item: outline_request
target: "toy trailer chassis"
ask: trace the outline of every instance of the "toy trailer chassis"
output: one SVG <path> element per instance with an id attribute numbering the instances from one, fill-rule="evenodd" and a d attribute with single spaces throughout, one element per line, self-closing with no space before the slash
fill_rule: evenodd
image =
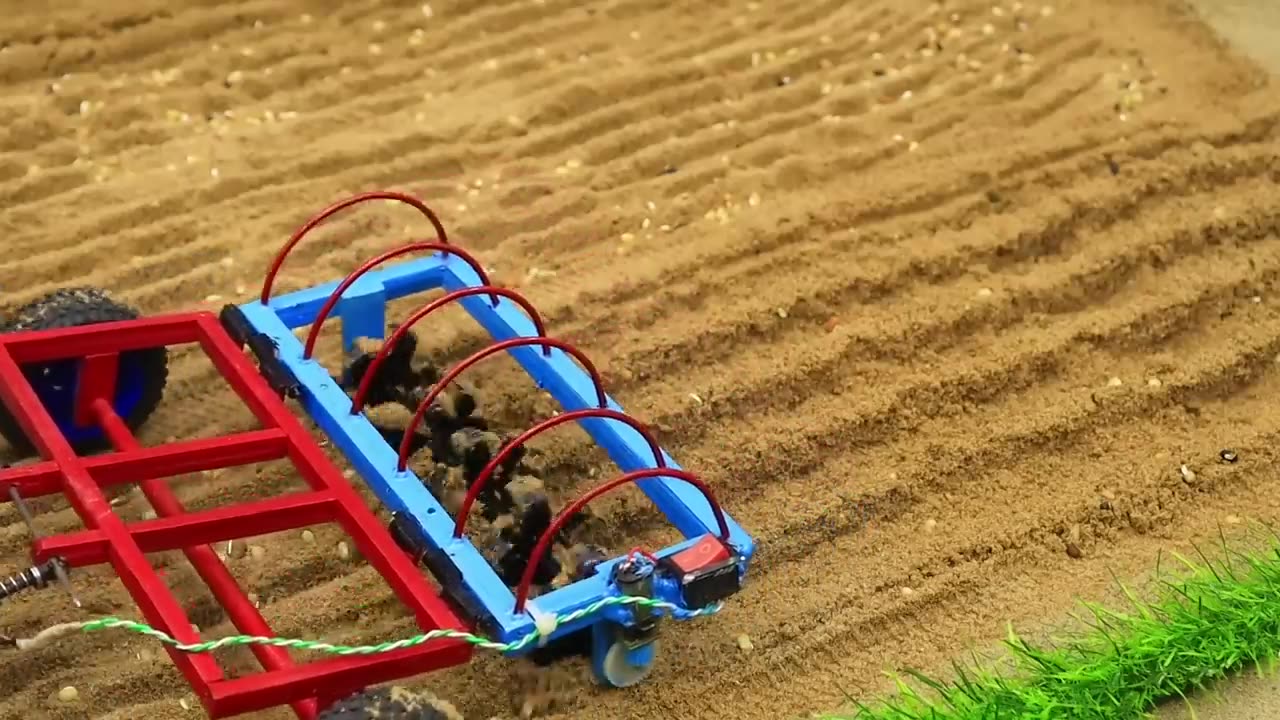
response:
<path id="1" fill-rule="evenodd" d="M 0 471 L 0 493 L 15 489 L 24 499 L 64 493 L 85 525 L 86 531 L 37 539 L 32 550 L 37 563 L 60 556 L 72 567 L 110 563 L 148 622 L 186 644 L 200 641 L 185 611 L 146 558 L 146 554 L 181 549 L 242 634 L 270 636 L 275 634 L 208 544 L 336 521 L 409 609 L 423 631 L 445 628 L 466 631 L 464 624 L 380 523 L 212 313 L 191 313 L 60 329 L 0 334 L 0 397 L 44 460 Z M 252 648 L 264 672 L 228 680 L 212 656 L 167 651 L 213 719 L 289 704 L 300 719 L 309 720 L 331 702 L 372 685 L 466 662 L 472 647 L 456 640 L 444 640 L 373 656 L 337 657 L 295 666 L 285 649 L 258 644 Z M 260 430 L 143 448 L 112 405 L 120 354 L 131 351 L 197 342 L 261 424 Z M 187 514 L 162 478 L 288 457 L 311 490 Z M 76 422 L 99 425 L 117 450 L 113 453 L 89 457 L 77 455 L 21 368 L 62 359 L 81 359 L 76 394 Z M 136 482 L 157 512 L 157 519 L 127 524 L 113 512 L 102 488 Z"/>
<path id="2" fill-rule="evenodd" d="M 634 481 L 688 540 L 655 553 L 658 560 L 690 552 L 730 550 L 739 584 L 743 581 L 754 547 L 753 538 L 719 508 L 706 486 L 681 469 L 640 424 L 623 416 L 621 408 L 602 388 L 599 376 L 586 357 L 566 343 L 546 337 L 539 315 L 516 293 L 491 286 L 477 260 L 447 240 L 443 227 L 427 207 L 413 197 L 391 192 L 361 194 L 328 207 L 299 230 L 281 250 L 266 277 L 259 300 L 224 309 L 224 324 L 240 326 L 241 340 L 256 348 L 264 374 L 274 379 L 276 391 L 293 396 L 341 450 L 386 506 L 410 525 L 409 532 L 424 545 L 425 560 L 451 598 L 498 640 L 509 643 L 539 629 L 538 616 L 564 616 L 621 593 L 612 572 L 625 558 L 607 560 L 594 575 L 524 602 L 537 552 L 514 595 L 471 542 L 462 535 L 466 508 L 454 520 L 406 465 L 411 425 L 397 454 L 362 412 L 360 392 L 354 401 L 311 353 L 324 321 L 340 317 L 343 347 L 350 357 L 359 339 L 386 339 L 388 301 L 440 288 L 451 294 L 414 314 L 410 325 L 445 301 L 456 300 L 496 342 L 462 362 L 437 383 L 414 419 L 419 421 L 427 405 L 457 374 L 484 357 L 506 350 L 539 385 L 548 391 L 627 475 L 597 488 L 561 514 L 566 516 L 593 497 Z M 402 202 L 417 208 L 435 227 L 439 241 L 408 244 L 367 261 L 344 280 L 272 298 L 273 282 L 284 260 L 304 235 L 331 215 L 360 202 L 379 199 Z M 636 620 L 628 608 L 616 607 L 554 627 L 550 640 L 591 627 L 598 675 L 603 650 L 600 629 L 608 621 L 615 627 L 631 627 Z M 665 584 L 655 594 L 682 605 L 678 589 Z M 382 268 L 376 266 L 407 254 L 428 255 Z M 308 325 L 312 328 L 305 346 L 293 332 Z M 559 417 L 541 424 L 523 438 L 559 423 Z M 652 660 L 635 657 L 630 661 L 647 665 Z M 509 654 L 529 652 L 531 644 Z M 722 546 L 707 541 L 716 534 Z M 549 542 L 554 526 L 541 539 Z M 470 500 L 480 488 L 472 486 Z"/>

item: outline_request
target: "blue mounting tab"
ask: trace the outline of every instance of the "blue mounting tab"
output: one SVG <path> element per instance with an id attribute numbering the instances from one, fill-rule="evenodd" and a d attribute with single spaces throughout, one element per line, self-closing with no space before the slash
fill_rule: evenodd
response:
<path id="1" fill-rule="evenodd" d="M 273 340 L 281 362 L 293 373 L 302 389 L 299 401 L 385 505 L 407 521 L 428 546 L 429 554 L 444 562 L 485 624 L 504 642 L 516 641 L 536 628 L 531 612 L 514 613 L 515 596 L 468 538 L 453 538 L 454 521 L 412 470 L 398 471 L 398 454 L 375 429 L 364 413 L 352 413 L 352 400 L 318 361 L 303 359 L 304 347 L 292 330 L 310 325 L 339 283 L 334 282 L 270 299 L 268 304 L 255 301 L 238 306 L 253 330 Z M 332 313 L 341 319 L 344 349 L 350 353 L 359 338 L 385 339 L 387 301 L 435 289 L 451 291 L 484 285 L 479 275 L 459 256 L 437 254 L 370 271 L 352 285 Z M 598 406 L 591 377 L 559 348 L 544 356 L 542 347 L 531 345 L 507 350 L 541 388 L 547 390 L 567 412 Z M 687 539 L 655 554 L 660 558 L 682 551 L 707 533 L 719 533 L 713 511 L 697 489 L 681 481 L 664 477 L 643 479 L 636 483 Z M 620 556 L 600 565 L 598 573 L 535 598 L 528 603 L 539 615 L 564 615 L 620 593 L 610 580 Z M 654 467 L 652 453 L 642 435 L 627 425 L 600 418 L 587 418 L 580 424 L 625 473 Z M 516 303 L 501 297 L 496 307 L 488 295 L 474 295 L 457 301 L 497 341 L 538 335 L 533 323 Z M 731 544 L 740 555 L 739 574 L 743 579 L 754 549 L 754 539 L 726 514 Z M 561 625 L 551 637 L 558 638 L 602 621 L 599 616 Z M 679 603 L 677 589 L 663 586 L 664 599 Z M 622 408 L 610 397 L 607 407 L 622 412 Z M 666 465 L 680 469 L 664 450 Z M 611 621 L 628 622 L 621 615 Z"/>

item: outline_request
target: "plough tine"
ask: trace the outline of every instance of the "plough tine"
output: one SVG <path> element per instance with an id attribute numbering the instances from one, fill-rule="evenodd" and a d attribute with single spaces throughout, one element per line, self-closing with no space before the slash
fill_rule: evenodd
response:
<path id="1" fill-rule="evenodd" d="M 10 499 L 18 510 L 33 540 L 40 539 L 42 535 L 37 528 L 30 510 L 21 495 L 15 487 L 9 486 L 8 492 Z M 75 593 L 70 581 L 64 562 L 59 561 L 51 563 L 55 577 L 72 600 L 76 608 L 82 608 L 83 604 Z"/>

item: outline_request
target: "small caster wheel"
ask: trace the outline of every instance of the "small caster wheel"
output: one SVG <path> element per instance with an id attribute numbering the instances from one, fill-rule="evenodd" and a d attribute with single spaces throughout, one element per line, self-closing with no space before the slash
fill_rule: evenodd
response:
<path id="1" fill-rule="evenodd" d="M 318 715 L 317 720 L 465 720 L 451 703 L 445 702 L 426 692 L 416 692 L 398 687 L 383 687 L 363 691 L 336 702 Z"/>
<path id="2" fill-rule="evenodd" d="M 618 637 L 616 632 L 605 624 L 596 626 L 592 631 L 596 634 L 592 660 L 593 669 L 597 682 L 608 687 L 619 688 L 631 687 L 646 680 L 653 670 L 660 643 L 656 639 L 635 649 L 631 649 Z"/>
<path id="3" fill-rule="evenodd" d="M 63 328 L 138 319 L 138 312 L 113 300 L 103 291 L 91 288 L 66 288 L 54 292 L 18 310 L 0 326 L 0 333 Z M 75 421 L 75 396 L 79 367 L 77 358 L 24 366 L 24 374 L 66 438 L 77 452 L 88 453 L 111 449 L 110 442 L 98 426 L 80 426 Z M 168 354 L 166 348 L 161 347 L 121 353 L 113 406 L 131 429 L 140 427 L 159 406 L 168 376 Z M 22 455 L 33 455 L 36 449 L 17 422 L 6 409 L 0 406 L 0 434 Z"/>

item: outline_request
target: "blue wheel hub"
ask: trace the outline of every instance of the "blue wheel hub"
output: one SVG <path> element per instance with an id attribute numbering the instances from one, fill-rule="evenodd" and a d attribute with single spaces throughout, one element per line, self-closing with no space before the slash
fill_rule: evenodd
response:
<path id="1" fill-rule="evenodd" d="M 80 425 L 75 422 L 75 406 L 81 360 L 69 359 L 24 368 L 24 373 L 62 433 L 73 446 L 89 443 L 99 443 L 105 439 L 103 431 L 96 425 Z M 137 352 L 121 354 L 113 402 L 114 410 L 123 418 L 130 418 L 143 401 L 148 380 L 144 359 Z"/>

